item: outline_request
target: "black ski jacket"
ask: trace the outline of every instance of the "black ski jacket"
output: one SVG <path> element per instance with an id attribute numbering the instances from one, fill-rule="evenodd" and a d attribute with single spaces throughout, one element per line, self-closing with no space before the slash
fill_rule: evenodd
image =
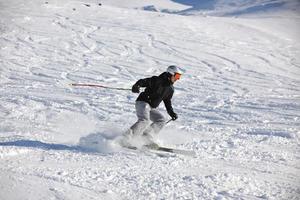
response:
<path id="1" fill-rule="evenodd" d="M 149 103 L 149 105 L 153 108 L 154 108 L 158 107 L 161 102 L 163 101 L 167 110 L 168 113 L 174 113 L 173 110 L 171 101 L 174 91 L 173 83 L 170 81 L 171 74 L 165 72 L 157 76 L 151 76 L 153 77 L 138 80 L 135 84 L 136 85 L 140 87 L 146 87 L 146 88 L 138 97 L 136 101 L 143 101 Z"/>

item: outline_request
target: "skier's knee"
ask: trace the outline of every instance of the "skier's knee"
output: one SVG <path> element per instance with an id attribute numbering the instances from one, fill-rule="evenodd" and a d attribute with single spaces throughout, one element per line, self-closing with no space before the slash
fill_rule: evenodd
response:
<path id="1" fill-rule="evenodd" d="M 146 119 L 142 119 L 138 120 L 139 125 L 140 124 L 147 125 L 150 123 L 150 120 Z"/>
<path id="2" fill-rule="evenodd" d="M 165 117 L 162 116 L 162 117 L 154 119 L 153 122 L 156 123 L 165 123 L 167 121 Z"/>

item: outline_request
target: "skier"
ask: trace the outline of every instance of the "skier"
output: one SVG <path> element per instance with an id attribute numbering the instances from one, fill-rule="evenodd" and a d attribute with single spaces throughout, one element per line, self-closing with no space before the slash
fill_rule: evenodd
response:
<path id="1" fill-rule="evenodd" d="M 165 105 L 166 109 L 172 120 L 176 120 L 178 118 L 177 114 L 173 110 L 171 101 L 174 91 L 173 83 L 180 79 L 182 72 L 176 65 L 172 65 L 167 68 L 166 72 L 164 72 L 158 76 L 151 76 L 153 77 L 138 80 L 132 87 L 132 93 L 140 93 L 136 101 L 135 105 L 137 118 L 138 118 L 137 122 L 131 126 L 129 130 L 125 133 L 120 145 L 126 146 L 131 145 L 127 143 L 129 143 L 130 138 L 135 136 L 142 135 L 145 140 L 146 145 L 157 145 L 153 142 L 152 133 L 157 133 L 163 128 L 166 123 L 166 119 L 160 112 L 158 109 L 159 104 L 163 101 Z M 144 92 L 140 92 L 140 87 L 145 87 Z M 152 123 L 149 125 L 151 119 Z"/>

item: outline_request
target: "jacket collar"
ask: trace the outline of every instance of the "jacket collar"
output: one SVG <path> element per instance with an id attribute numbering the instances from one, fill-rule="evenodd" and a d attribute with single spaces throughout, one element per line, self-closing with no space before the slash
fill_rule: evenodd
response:
<path id="1" fill-rule="evenodd" d="M 168 86 L 173 85 L 173 84 L 170 78 L 171 78 L 172 75 L 171 74 L 167 72 L 164 72 L 160 75 L 158 76 L 161 77 L 163 80 L 163 85 Z"/>

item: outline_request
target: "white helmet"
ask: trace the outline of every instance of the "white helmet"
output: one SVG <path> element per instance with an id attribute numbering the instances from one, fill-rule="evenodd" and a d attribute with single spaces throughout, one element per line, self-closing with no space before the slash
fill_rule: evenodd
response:
<path id="1" fill-rule="evenodd" d="M 183 73 L 182 70 L 180 70 L 177 66 L 173 65 L 172 65 L 167 68 L 167 72 L 171 74 L 171 75 L 175 75 L 176 73 L 181 74 Z"/>

